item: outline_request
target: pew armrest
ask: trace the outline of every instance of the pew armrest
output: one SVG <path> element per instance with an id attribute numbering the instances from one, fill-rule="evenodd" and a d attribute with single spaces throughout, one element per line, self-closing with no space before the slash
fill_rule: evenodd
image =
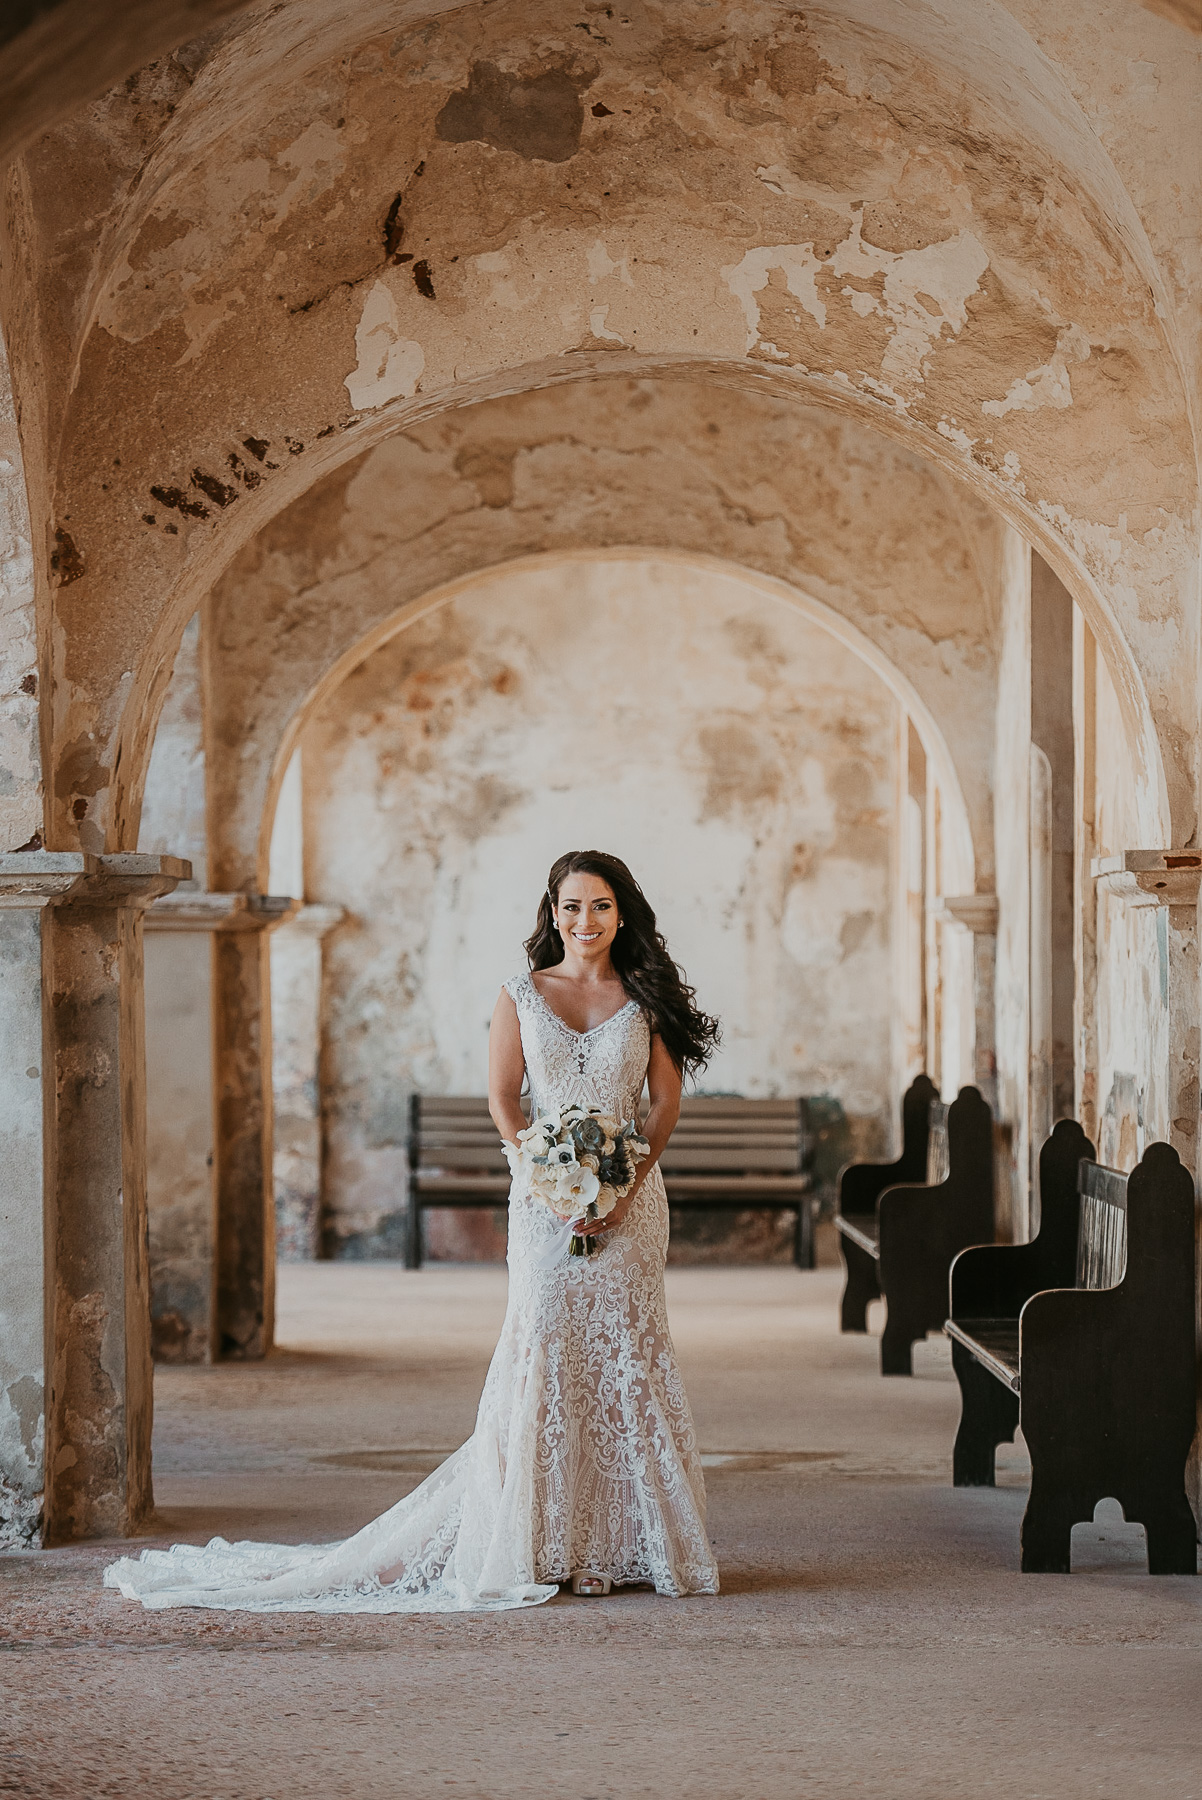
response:
<path id="1" fill-rule="evenodd" d="M 901 1163 L 894 1162 L 887 1164 L 854 1163 L 845 1167 L 840 1174 L 838 1192 L 838 1212 L 847 1217 L 860 1217 L 874 1214 L 879 1195 L 901 1177 Z"/>
<path id="2" fill-rule="evenodd" d="M 1026 1300 L 1042 1286 L 1040 1260 L 1035 1244 L 1017 1245 L 980 1245 L 961 1250 L 951 1263 L 949 1287 L 949 1314 L 952 1319 L 978 1318 L 1017 1319 Z"/>

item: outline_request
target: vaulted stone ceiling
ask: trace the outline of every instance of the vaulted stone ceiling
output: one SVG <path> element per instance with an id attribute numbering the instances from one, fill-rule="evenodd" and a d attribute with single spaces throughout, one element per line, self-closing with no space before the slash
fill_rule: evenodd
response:
<path id="1" fill-rule="evenodd" d="M 182 624 L 237 552 L 310 486 L 404 425 L 503 393 L 630 373 L 729 385 L 852 414 L 951 472 L 1037 541 L 1089 612 L 1113 668 L 1142 759 L 1145 815 L 1181 842 L 1194 831 L 1193 667 L 1197 657 L 1196 346 L 1197 43 L 1176 24 L 1119 0 L 1098 7 L 866 0 L 797 7 L 505 0 L 488 5 L 295 3 L 242 9 L 58 122 L 13 165 L 8 189 L 4 308 L 34 512 L 49 522 L 38 565 L 57 645 L 51 733 L 59 769 L 55 840 L 116 847 L 130 840 L 156 705 Z"/>

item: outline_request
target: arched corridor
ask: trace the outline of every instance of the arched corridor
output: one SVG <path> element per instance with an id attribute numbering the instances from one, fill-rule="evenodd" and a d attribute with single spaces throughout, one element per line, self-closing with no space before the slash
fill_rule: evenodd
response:
<path id="1" fill-rule="evenodd" d="M 1039 1150 L 1058 1118 L 1079 1120 L 1103 1164 L 1124 1175 L 1160 1140 L 1197 1176 L 1202 975 L 1197 932 L 1201 638 L 1198 426 L 1202 36 L 1195 0 L 869 0 L 551 4 L 553 0 L 192 0 L 146 10 L 60 0 L 0 25 L 0 1232 L 0 1551 L 0 1575 L 50 1608 L 50 1567 L 96 1572 L 89 1543 L 178 1532 L 190 1442 L 236 1528 L 222 1457 L 260 1393 L 286 1439 L 309 1371 L 327 1409 L 342 1370 L 357 1427 L 332 1455 L 420 1442 L 428 1395 L 446 1399 L 445 1450 L 478 1368 L 466 1349 L 446 1390 L 420 1340 L 439 1292 L 466 1347 L 500 1289 L 501 1207 L 417 1209 L 416 1102 L 483 1096 L 487 1021 L 500 981 L 518 969 L 546 865 L 585 839 L 628 858 L 724 1040 L 699 1097 L 794 1103 L 825 1257 L 841 1162 L 895 1155 L 901 1091 L 924 1070 L 947 1102 L 972 1083 L 991 1109 L 996 1241 L 1026 1244 L 1041 1225 Z M 956 1430 L 946 1346 L 929 1339 L 913 1392 L 868 1382 L 869 1346 L 834 1336 L 832 1273 L 786 1269 L 809 1214 L 751 1207 L 673 1217 L 677 1282 L 700 1390 L 719 1396 L 706 1454 L 725 1455 L 740 1406 L 747 1454 L 796 1453 L 796 1468 L 732 1471 L 731 1597 L 747 1657 L 817 1580 L 842 1645 L 873 1635 L 874 1608 L 831 1536 L 849 1464 L 808 1467 L 846 1376 L 857 1542 L 909 1520 L 895 1633 L 946 1528 L 977 1607 L 999 1606 L 1010 1566 L 968 1494 L 939 1496 L 934 1443 Z M 779 1341 L 797 1414 L 777 1445 L 763 1391 Z M 361 1322 L 386 1290 L 405 1317 L 377 1369 Z M 738 1403 L 705 1342 L 751 1335 Z M 1134 1577 L 1098 1575 L 1095 1591 L 1116 1645 Z M 287 1456 L 273 1475 L 291 1534 L 345 1528 L 291 1503 Z M 1175 1791 L 1169 1763 L 1126 1775 L 1125 1793 Z M 397 1386 L 405 1429 L 386 1430 L 372 1370 Z M 946 1648 L 959 1616 L 945 1592 L 923 1616 Z M 855 1791 L 853 1765 L 825 1761 L 815 1793 Z M 991 1576 L 972 1587 L 969 1518 Z M 1196 1443 L 1186 1487 L 1202 1518 Z"/>

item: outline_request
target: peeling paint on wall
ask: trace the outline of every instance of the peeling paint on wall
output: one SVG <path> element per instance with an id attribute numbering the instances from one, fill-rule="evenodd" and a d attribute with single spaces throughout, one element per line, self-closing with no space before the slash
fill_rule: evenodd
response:
<path id="1" fill-rule="evenodd" d="M 368 294 L 355 334 L 357 365 L 345 382 L 353 406 L 357 411 L 370 410 L 400 396 L 411 397 L 417 390 L 425 363 L 424 353 L 420 344 L 401 335 L 396 301 L 389 285 L 378 280 Z"/>
<path id="2" fill-rule="evenodd" d="M 827 633 L 729 576 L 644 560 L 598 561 L 496 576 L 376 650 L 331 696 L 303 736 L 308 892 L 346 907 L 346 920 L 328 939 L 323 1059 L 328 1241 L 343 1254 L 397 1254 L 390 1224 L 402 1210 L 407 1091 L 483 1093 L 487 1026 L 500 982 L 523 965 L 521 946 L 547 865 L 564 847 L 598 844 L 625 856 L 645 884 L 673 947 L 708 1007 L 724 1016 L 724 1045 L 702 1086 L 757 1095 L 826 1093 L 839 1099 L 864 1143 L 886 1143 L 896 1100 L 889 1009 L 893 977 L 891 874 L 898 705 L 881 681 Z"/>

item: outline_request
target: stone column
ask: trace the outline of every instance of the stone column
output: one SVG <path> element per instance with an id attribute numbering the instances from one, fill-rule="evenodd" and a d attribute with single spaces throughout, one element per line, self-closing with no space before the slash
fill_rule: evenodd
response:
<path id="1" fill-rule="evenodd" d="M 216 1109 L 214 1070 L 215 936 L 248 908 L 246 895 L 180 891 L 157 901 L 144 915 L 145 999 L 147 1051 L 147 1163 L 152 1343 L 155 1360 L 169 1362 L 213 1361 L 215 1344 L 217 1226 Z"/>
<path id="2" fill-rule="evenodd" d="M 1002 1237 L 1021 1239 L 1025 1234 L 1028 1205 L 1025 1183 L 1015 1170 L 1013 1127 L 998 1118 L 997 1042 L 996 1037 L 996 980 L 999 901 L 995 894 L 973 894 L 960 896 L 942 896 L 935 902 L 936 910 L 972 933 L 973 953 L 974 1057 L 974 1083 L 992 1110 L 994 1121 L 995 1208 L 997 1226 Z"/>
<path id="3" fill-rule="evenodd" d="M 999 907 L 997 897 L 988 893 L 952 897 L 942 896 L 935 903 L 935 908 L 971 932 L 973 939 L 973 994 L 975 1033 L 974 1082 L 996 1115 L 997 1101 L 997 1077 L 995 1000 L 996 943 Z"/>
<path id="4" fill-rule="evenodd" d="M 345 915 L 341 905 L 305 905 L 271 937 L 271 953 L 274 1120 L 274 1174 L 277 1244 L 281 1260 L 312 1260 L 320 1254 L 321 1157 L 322 1153 L 319 1079 L 322 946 L 325 936 Z"/>
<path id="5" fill-rule="evenodd" d="M 45 1544 L 134 1532 L 152 1511 L 150 1440 L 152 1409 L 146 1220 L 141 908 L 189 875 L 189 864 L 173 857 L 33 852 L 0 855 L 0 932 L 7 978 L 0 989 L 6 1235 L 0 1379 L 4 1399 L 5 1505 L 13 1535 L 28 1538 L 35 1527 L 40 1464 L 44 1470 L 41 1536 Z"/>
<path id="6" fill-rule="evenodd" d="M 1167 1083 L 1171 1144 L 1198 1179 L 1199 1053 L 1200 970 L 1197 922 L 1198 893 L 1202 877 L 1202 852 L 1184 851 L 1131 851 L 1093 860 L 1091 873 L 1097 882 L 1132 906 L 1165 908 L 1164 947 L 1166 954 L 1164 998 L 1168 1016 L 1169 1066 Z"/>
<path id="7" fill-rule="evenodd" d="M 12 893 L 0 875 L 0 1154 L 5 1176 L 0 1188 L 0 1227 L 4 1248 L 0 1260 L 0 1550 L 37 1542 L 42 1509 L 45 1429 L 45 1265 L 44 1242 L 45 1170 L 45 1089 L 41 963 L 48 941 L 43 911 L 57 892 L 68 890 L 76 877 L 53 878 L 43 873 L 40 890 L 32 873 L 19 893 Z M 25 853 L 4 858 L 0 865 L 28 861 Z"/>
<path id="8" fill-rule="evenodd" d="M 1168 1014 L 1170 1141 L 1198 1183 L 1200 1008 L 1202 996 L 1197 916 L 1199 887 L 1202 882 L 1202 852 L 1182 851 L 1131 851 L 1093 860 L 1091 872 L 1097 883 L 1132 905 L 1164 908 L 1161 944 L 1166 966 L 1163 992 Z M 1198 1401 L 1199 1430 L 1191 1455 L 1187 1484 L 1196 1517 L 1202 1527 L 1202 1386 Z M 1195 1280 L 1202 1280 L 1202 1216 L 1196 1212 Z M 1202 1287 L 1198 1285 L 1196 1305 L 1196 1328 L 1202 1345 Z"/>
<path id="9" fill-rule="evenodd" d="M 272 1103 L 268 931 L 292 915 L 297 903 L 286 897 L 249 895 L 245 908 L 233 914 L 215 939 L 215 1080 L 217 1100 L 217 1198 L 216 1355 L 233 1360 L 253 1360 L 267 1355 L 273 1341 L 275 1248 L 272 1160 Z"/>

